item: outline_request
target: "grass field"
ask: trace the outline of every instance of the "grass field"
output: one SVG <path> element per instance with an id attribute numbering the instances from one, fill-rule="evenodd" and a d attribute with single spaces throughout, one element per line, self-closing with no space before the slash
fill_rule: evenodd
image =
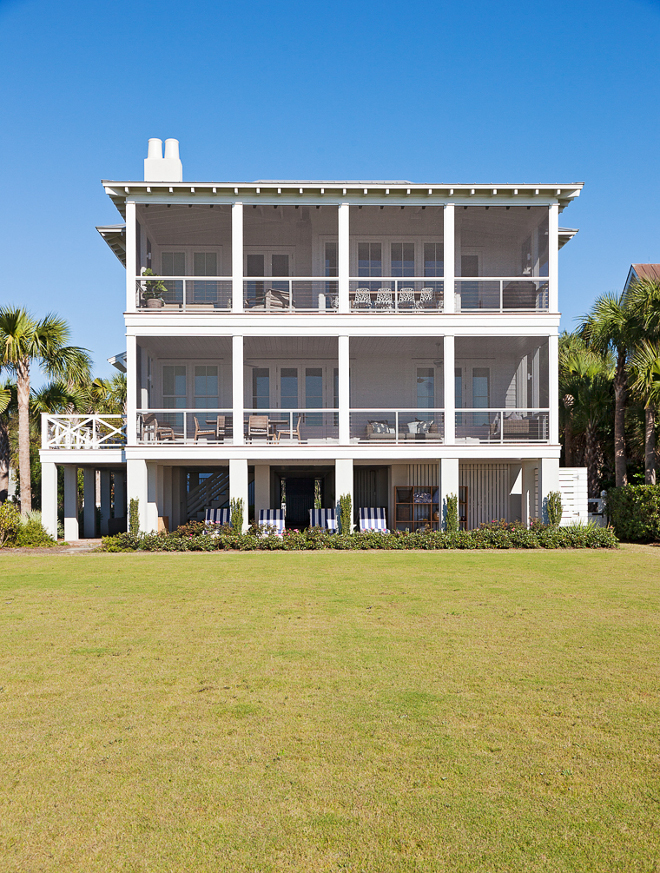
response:
<path id="1" fill-rule="evenodd" d="M 0 870 L 87 873 L 126 871 L 466 871 L 581 871 L 660 871 L 660 548 L 626 547 L 614 552 L 328 553 L 119 555 L 0 554 Z"/>

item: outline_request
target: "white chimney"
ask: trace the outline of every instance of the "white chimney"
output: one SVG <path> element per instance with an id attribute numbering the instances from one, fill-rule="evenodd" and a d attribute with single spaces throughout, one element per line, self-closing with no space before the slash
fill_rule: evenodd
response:
<path id="1" fill-rule="evenodd" d="M 179 155 L 179 142 L 175 139 L 166 139 L 165 144 L 165 154 L 163 158 L 162 141 L 157 138 L 150 138 L 148 145 L 148 155 L 144 162 L 144 181 L 159 182 L 182 182 L 182 165 Z"/>

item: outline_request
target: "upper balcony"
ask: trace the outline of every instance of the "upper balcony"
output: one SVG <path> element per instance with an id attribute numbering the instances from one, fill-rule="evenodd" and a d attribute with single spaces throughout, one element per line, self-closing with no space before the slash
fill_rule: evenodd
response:
<path id="1" fill-rule="evenodd" d="M 128 310 L 168 314 L 186 312 L 267 314 L 398 314 L 413 317 L 426 314 L 490 312 L 552 312 L 549 205 L 463 205 L 452 208 L 451 221 L 446 221 L 446 205 L 332 204 L 219 204 L 137 203 L 135 209 L 135 273 L 129 276 Z"/>

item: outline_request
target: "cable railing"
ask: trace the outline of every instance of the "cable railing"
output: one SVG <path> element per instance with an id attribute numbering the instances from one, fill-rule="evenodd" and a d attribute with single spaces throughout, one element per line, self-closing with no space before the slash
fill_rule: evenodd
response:
<path id="1" fill-rule="evenodd" d="M 374 445 L 395 445 L 404 444 L 411 447 L 420 442 L 425 444 L 444 442 L 444 410 L 439 408 L 362 408 L 350 410 L 350 441 Z"/>
<path id="2" fill-rule="evenodd" d="M 499 312 L 510 311 L 547 311 L 549 307 L 549 283 L 547 278 L 524 277 L 474 278 L 455 277 L 455 292 L 456 310 L 460 312 L 469 312 L 474 310 Z"/>
<path id="3" fill-rule="evenodd" d="M 457 444 L 464 443 L 547 443 L 549 439 L 549 408 L 510 408 L 457 409 L 455 413 L 455 440 Z"/>

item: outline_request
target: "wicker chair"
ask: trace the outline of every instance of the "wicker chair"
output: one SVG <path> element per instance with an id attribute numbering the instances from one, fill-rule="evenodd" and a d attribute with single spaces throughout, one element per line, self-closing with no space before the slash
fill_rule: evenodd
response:
<path id="1" fill-rule="evenodd" d="M 353 304 L 353 309 L 364 308 L 371 309 L 372 305 L 371 300 L 371 292 L 369 288 L 364 287 L 356 289 Z"/>
<path id="2" fill-rule="evenodd" d="M 398 295 L 398 309 L 415 309 L 415 305 L 416 307 L 414 288 L 410 287 L 400 288 Z"/>
<path id="3" fill-rule="evenodd" d="M 375 304 L 376 309 L 387 311 L 394 311 L 394 296 L 392 290 L 387 287 L 382 287 L 378 289 Z"/>

